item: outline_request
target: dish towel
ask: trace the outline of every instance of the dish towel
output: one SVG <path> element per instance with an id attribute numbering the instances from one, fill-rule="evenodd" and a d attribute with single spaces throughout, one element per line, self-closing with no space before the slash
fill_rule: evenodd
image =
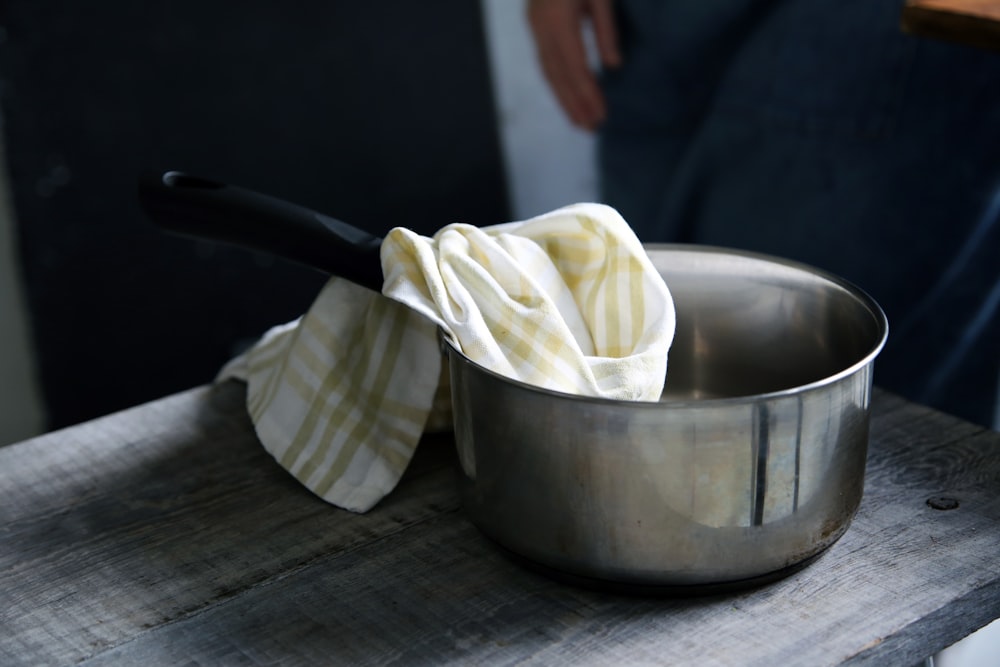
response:
<path id="1" fill-rule="evenodd" d="M 396 486 L 424 432 L 450 424 L 448 388 L 437 334 L 439 327 L 472 361 L 503 375 L 552 390 L 622 400 L 656 401 L 662 392 L 675 323 L 674 305 L 667 287 L 629 226 L 614 209 L 598 204 L 575 204 L 532 219 L 482 228 L 452 223 L 429 239 L 399 226 L 382 241 L 381 260 L 385 281 L 381 295 L 339 278 L 331 278 L 301 319 L 269 330 L 255 346 L 223 367 L 219 379 L 234 377 L 247 381 L 247 408 L 262 444 L 278 462 L 311 491 L 332 504 L 357 512 L 367 511 Z"/>

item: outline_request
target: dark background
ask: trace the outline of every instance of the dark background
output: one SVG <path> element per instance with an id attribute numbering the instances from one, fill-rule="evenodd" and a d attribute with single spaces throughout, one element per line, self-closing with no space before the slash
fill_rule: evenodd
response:
<path id="1" fill-rule="evenodd" d="M 135 192 L 139 174 L 174 169 L 255 189 L 302 204 L 380 234 L 397 225 L 429 234 L 449 222 L 492 224 L 509 219 L 479 3 L 450 0 L 429 3 L 395 0 L 284 3 L 181 0 L 165 3 L 5 0 L 0 12 L 0 94 L 19 246 L 50 429 L 61 427 L 210 381 L 224 362 L 269 327 L 295 318 L 306 310 L 327 277 L 316 272 L 244 250 L 164 235 L 141 215 Z"/>

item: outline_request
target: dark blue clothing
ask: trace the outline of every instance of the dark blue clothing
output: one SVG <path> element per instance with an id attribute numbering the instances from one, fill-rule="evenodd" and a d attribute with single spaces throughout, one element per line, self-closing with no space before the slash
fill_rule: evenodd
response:
<path id="1" fill-rule="evenodd" d="M 889 343 L 875 365 L 875 384 L 982 424 L 991 425 L 1000 370 L 1000 54 L 906 35 L 899 30 L 900 0 L 732 0 L 726 3 L 667 0 L 623 0 L 618 2 L 625 66 L 603 76 L 609 116 L 598 137 L 603 199 L 621 212 L 644 241 L 696 242 L 756 250 L 802 261 L 843 276 L 871 294 L 886 311 L 890 324 Z"/>

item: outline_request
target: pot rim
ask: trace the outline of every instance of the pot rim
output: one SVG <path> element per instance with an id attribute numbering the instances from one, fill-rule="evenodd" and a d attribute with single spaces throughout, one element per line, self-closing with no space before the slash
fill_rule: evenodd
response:
<path id="1" fill-rule="evenodd" d="M 885 346 L 888 336 L 888 320 L 882 308 L 868 293 L 852 282 L 837 275 L 806 263 L 759 252 L 711 245 L 693 244 L 649 243 L 642 246 L 648 251 L 663 250 L 730 255 L 768 262 L 804 272 L 825 280 L 843 289 L 867 309 L 877 324 L 878 340 L 858 361 L 833 374 L 813 382 L 775 391 L 741 396 L 689 399 L 671 399 L 652 401 L 631 401 L 568 393 L 526 383 L 496 372 L 481 365 L 465 355 L 448 333 L 439 327 L 438 332 L 442 350 L 451 360 L 450 352 L 454 352 L 460 360 L 499 380 L 552 398 L 586 402 L 603 405 L 634 406 L 638 409 L 651 409 L 705 407 L 720 407 L 764 400 L 771 400 L 796 396 L 832 385 L 870 365 Z"/>

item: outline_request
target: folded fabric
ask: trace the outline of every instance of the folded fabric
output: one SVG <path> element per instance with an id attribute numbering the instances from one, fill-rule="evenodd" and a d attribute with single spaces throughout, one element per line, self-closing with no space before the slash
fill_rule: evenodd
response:
<path id="1" fill-rule="evenodd" d="M 306 487 L 332 504 L 358 512 L 369 510 L 398 483 L 423 433 L 449 419 L 447 393 L 437 335 L 439 328 L 472 360 L 504 376 L 557 391 L 622 400 L 659 400 L 666 374 L 667 356 L 676 324 L 670 292 L 629 226 L 612 208 L 596 204 L 577 204 L 522 222 L 479 228 L 463 224 L 448 225 L 430 239 L 400 227 L 389 232 L 380 250 L 385 281 L 381 295 L 338 278 L 331 278 L 303 318 L 270 330 L 252 349 L 226 366 L 219 375 L 247 380 L 247 407 L 263 446 Z"/>

